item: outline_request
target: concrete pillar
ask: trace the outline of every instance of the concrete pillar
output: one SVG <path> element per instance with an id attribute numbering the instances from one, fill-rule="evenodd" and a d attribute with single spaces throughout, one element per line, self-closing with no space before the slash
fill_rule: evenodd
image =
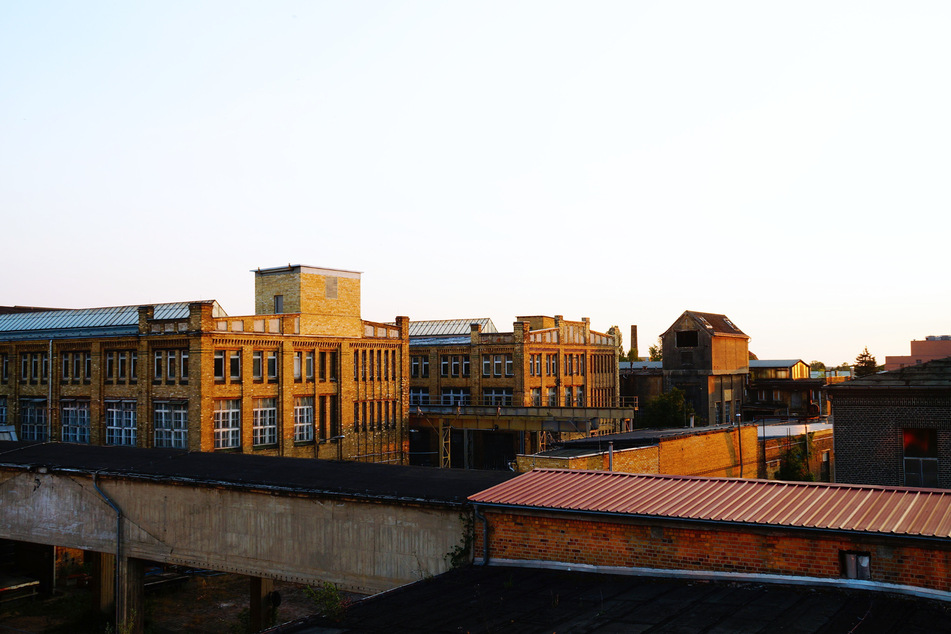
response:
<path id="1" fill-rule="evenodd" d="M 137 634 L 144 631 L 144 620 L 145 612 L 144 589 L 145 564 L 144 560 L 122 556 L 119 566 L 120 605 L 117 614 L 118 621 L 117 631 L 127 631 Z"/>
<path id="2" fill-rule="evenodd" d="M 272 579 L 254 577 L 250 577 L 250 617 L 249 628 L 251 632 L 257 632 L 272 624 L 274 612 L 279 601 L 275 601 L 274 584 Z"/>

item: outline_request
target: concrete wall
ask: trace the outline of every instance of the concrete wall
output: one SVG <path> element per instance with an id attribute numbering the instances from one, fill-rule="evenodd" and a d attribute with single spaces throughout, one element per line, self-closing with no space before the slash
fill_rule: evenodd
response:
<path id="1" fill-rule="evenodd" d="M 460 543 L 464 530 L 459 508 L 450 506 L 395 504 L 327 497 L 307 496 L 107 478 L 100 478 L 99 486 L 123 512 L 122 535 L 124 556 L 303 583 L 330 581 L 348 590 L 366 593 L 377 592 L 446 571 L 449 566 L 444 556 Z M 89 476 L 0 471 L 0 502 L 3 508 L 0 538 L 114 553 L 116 541 L 116 514 L 97 493 Z"/>

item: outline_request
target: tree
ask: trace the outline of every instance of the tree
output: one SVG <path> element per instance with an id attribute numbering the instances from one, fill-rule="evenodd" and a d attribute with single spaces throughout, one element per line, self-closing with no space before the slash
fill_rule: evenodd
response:
<path id="1" fill-rule="evenodd" d="M 854 369 L 855 375 L 858 377 L 868 376 L 877 372 L 878 368 L 875 357 L 870 354 L 866 346 L 863 351 L 856 357 Z"/>
<path id="2" fill-rule="evenodd" d="M 663 354 L 662 341 L 659 337 L 657 344 L 649 347 L 649 361 L 663 361 Z"/>
<path id="3" fill-rule="evenodd" d="M 826 365 L 822 362 L 817 360 L 810 361 L 810 370 L 815 371 L 826 371 Z"/>
<path id="4" fill-rule="evenodd" d="M 643 426 L 655 428 L 660 427 L 681 427 L 686 426 L 689 416 L 693 411 L 691 404 L 687 402 L 682 391 L 674 387 L 673 389 L 650 400 L 639 417 L 639 423 Z"/>
<path id="5" fill-rule="evenodd" d="M 629 351 L 627 356 L 627 360 L 631 362 L 635 362 L 639 361 L 638 350 L 636 347 L 632 346 Z"/>

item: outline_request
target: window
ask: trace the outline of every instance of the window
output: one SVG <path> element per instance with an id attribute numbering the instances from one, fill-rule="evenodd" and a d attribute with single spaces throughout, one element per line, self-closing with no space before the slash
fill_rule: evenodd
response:
<path id="1" fill-rule="evenodd" d="M 503 355 L 494 355 L 493 362 L 494 376 L 501 377 L 503 372 L 503 363 L 504 359 Z"/>
<path id="2" fill-rule="evenodd" d="M 581 386 L 577 386 L 576 389 L 575 405 L 578 407 L 584 407 L 585 403 L 584 394 L 584 388 Z"/>
<path id="3" fill-rule="evenodd" d="M 230 361 L 229 365 L 230 369 L 230 379 L 233 381 L 240 381 L 241 377 L 241 351 L 230 351 Z"/>
<path id="4" fill-rule="evenodd" d="M 314 440 L 314 397 L 309 396 L 305 397 L 296 397 L 294 408 L 294 438 L 295 442 L 310 442 Z"/>
<path id="5" fill-rule="evenodd" d="M 167 363 L 166 379 L 170 382 L 174 381 L 176 378 L 178 367 L 178 362 L 177 351 L 173 350 L 166 351 Z"/>
<path id="6" fill-rule="evenodd" d="M 303 351 L 295 351 L 294 356 L 294 362 L 293 373 L 295 381 L 300 381 L 303 376 Z"/>
<path id="7" fill-rule="evenodd" d="M 105 404 L 106 414 L 106 444 L 114 445 L 136 446 L 136 400 L 106 400 Z"/>
<path id="8" fill-rule="evenodd" d="M 512 388 L 485 388 L 483 391 L 483 405 L 490 406 L 511 406 L 513 393 Z"/>
<path id="9" fill-rule="evenodd" d="M 261 381 L 263 378 L 263 351 L 259 350 L 254 350 L 252 354 L 252 379 L 256 381 Z"/>
<path id="10" fill-rule="evenodd" d="M 225 351 L 220 350 L 216 350 L 214 354 L 214 378 L 219 381 L 223 381 L 225 378 Z"/>
<path id="11" fill-rule="evenodd" d="M 429 388 L 425 387 L 410 387 L 410 405 L 429 405 Z"/>
<path id="12" fill-rule="evenodd" d="M 573 359 L 572 355 L 566 354 L 564 356 L 564 362 L 565 372 L 568 376 L 573 374 Z"/>
<path id="13" fill-rule="evenodd" d="M 421 355 L 411 356 L 411 377 L 416 378 L 429 378 L 429 360 L 427 356 Z"/>
<path id="14" fill-rule="evenodd" d="M 88 401 L 64 400 L 61 407 L 62 442 L 84 443 L 88 444 L 90 439 L 90 410 Z"/>
<path id="15" fill-rule="evenodd" d="M 444 377 L 448 377 L 449 373 L 450 363 L 448 355 L 442 355 L 440 361 L 440 376 Z"/>
<path id="16" fill-rule="evenodd" d="M 6 397 L 0 397 L 0 424 L 7 425 L 7 401 Z"/>
<path id="17" fill-rule="evenodd" d="M 487 377 L 491 376 L 492 363 L 492 359 L 491 355 L 482 355 L 482 376 Z"/>
<path id="18" fill-rule="evenodd" d="M 163 380 L 163 371 L 164 367 L 163 358 L 163 351 L 155 350 L 153 356 L 154 365 L 153 376 L 153 380 L 157 382 Z"/>
<path id="19" fill-rule="evenodd" d="M 112 382 L 116 376 L 116 352 L 112 351 L 106 352 L 106 369 L 105 378 L 107 382 Z"/>
<path id="20" fill-rule="evenodd" d="M 938 458 L 937 435 L 936 428 L 907 428 L 902 430 L 903 436 L 903 447 L 904 481 L 905 486 L 920 487 L 938 487 Z"/>
<path id="21" fill-rule="evenodd" d="M 128 355 L 126 351 L 121 351 L 117 353 L 118 365 L 118 381 L 123 382 L 127 379 L 128 361 Z"/>
<path id="22" fill-rule="evenodd" d="M 550 388 L 548 388 L 548 397 L 547 399 L 549 407 L 557 407 L 557 390 L 554 386 Z"/>
<path id="23" fill-rule="evenodd" d="M 187 424 L 188 420 L 187 411 L 187 403 L 178 401 L 167 401 L 161 402 L 157 401 L 154 405 L 154 447 L 159 448 L 170 448 L 187 449 Z"/>
<path id="24" fill-rule="evenodd" d="M 468 405 L 470 401 L 469 388 L 443 388 L 442 393 L 442 405 Z"/>
<path id="25" fill-rule="evenodd" d="M 20 426 L 20 439 L 32 441 L 47 441 L 49 437 L 47 417 L 47 408 L 45 399 L 21 399 L 19 408 Z"/>
<path id="26" fill-rule="evenodd" d="M 470 363 L 468 355 L 441 355 L 440 360 L 440 375 L 444 377 L 451 377 L 469 376 L 470 370 Z M 427 377 L 428 375 L 428 363 L 427 365 Z"/>
<path id="27" fill-rule="evenodd" d="M 541 388 L 532 388 L 531 390 L 532 402 L 532 406 L 537 407 L 541 407 Z"/>
<path id="28" fill-rule="evenodd" d="M 3 383 L 7 383 L 9 379 L 9 355 L 3 353 L 0 357 L 0 380 Z"/>
<path id="29" fill-rule="evenodd" d="M 313 381 L 314 377 L 315 355 L 315 351 L 311 350 L 306 352 L 305 369 L 305 377 L 307 381 Z"/>
<path id="30" fill-rule="evenodd" d="M 188 363 L 189 359 L 189 352 L 186 348 L 180 351 L 180 382 L 185 383 L 187 382 L 189 375 L 189 367 Z"/>
<path id="31" fill-rule="evenodd" d="M 319 354 L 319 380 L 322 382 L 327 380 L 327 352 L 321 351 Z"/>
<path id="32" fill-rule="evenodd" d="M 328 362 L 328 372 L 330 381 L 337 381 L 337 351 L 333 351 L 329 353 Z"/>
<path id="33" fill-rule="evenodd" d="M 681 348 L 694 348 L 699 346 L 699 335 L 697 330 L 690 330 L 688 331 L 679 331 L 675 333 L 676 339 L 676 347 Z"/>
<path id="34" fill-rule="evenodd" d="M 572 404 L 572 387 L 564 387 L 564 403 L 565 407 L 570 407 Z"/>
<path id="35" fill-rule="evenodd" d="M 862 552 L 840 551 L 842 575 L 845 579 L 870 580 L 870 553 L 866 552 Z"/>
<path id="36" fill-rule="evenodd" d="M 272 445 L 277 443 L 277 398 L 259 398 L 254 400 L 254 407 L 252 411 L 253 419 L 253 445 Z"/>
<path id="37" fill-rule="evenodd" d="M 274 311 L 275 314 L 279 314 L 283 313 L 283 295 L 274 295 L 273 299 Z"/>
<path id="38" fill-rule="evenodd" d="M 241 447 L 241 399 L 220 399 L 215 401 L 214 421 L 215 449 Z"/>
<path id="39" fill-rule="evenodd" d="M 328 438 L 328 420 L 327 401 L 328 397 L 322 394 L 319 398 L 319 414 L 318 433 L 321 440 Z"/>
<path id="40" fill-rule="evenodd" d="M 267 351 L 267 374 L 268 382 L 276 382 L 278 377 L 278 364 L 277 351 Z"/>
<path id="41" fill-rule="evenodd" d="M 71 357 L 70 353 L 62 353 L 62 362 L 61 381 L 65 383 L 69 380 L 70 376 L 71 362 Z"/>

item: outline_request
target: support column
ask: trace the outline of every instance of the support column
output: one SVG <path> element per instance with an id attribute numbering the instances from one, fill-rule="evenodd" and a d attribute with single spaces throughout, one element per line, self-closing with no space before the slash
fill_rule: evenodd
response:
<path id="1" fill-rule="evenodd" d="M 144 589 L 145 565 L 144 560 L 128 557 L 122 557 L 119 563 L 120 604 L 117 613 L 118 622 L 116 626 L 117 631 L 127 631 L 138 634 L 144 631 L 144 620 L 145 612 Z"/>
<path id="2" fill-rule="evenodd" d="M 251 632 L 257 632 L 272 624 L 274 612 L 279 602 L 277 595 L 274 591 L 274 583 L 272 579 L 255 577 L 250 577 L 250 617 L 249 628 Z"/>
<path id="3" fill-rule="evenodd" d="M 451 426 L 444 423 L 444 419 L 440 419 L 439 426 L 440 445 L 439 464 L 440 468 L 447 468 L 451 467 Z"/>

